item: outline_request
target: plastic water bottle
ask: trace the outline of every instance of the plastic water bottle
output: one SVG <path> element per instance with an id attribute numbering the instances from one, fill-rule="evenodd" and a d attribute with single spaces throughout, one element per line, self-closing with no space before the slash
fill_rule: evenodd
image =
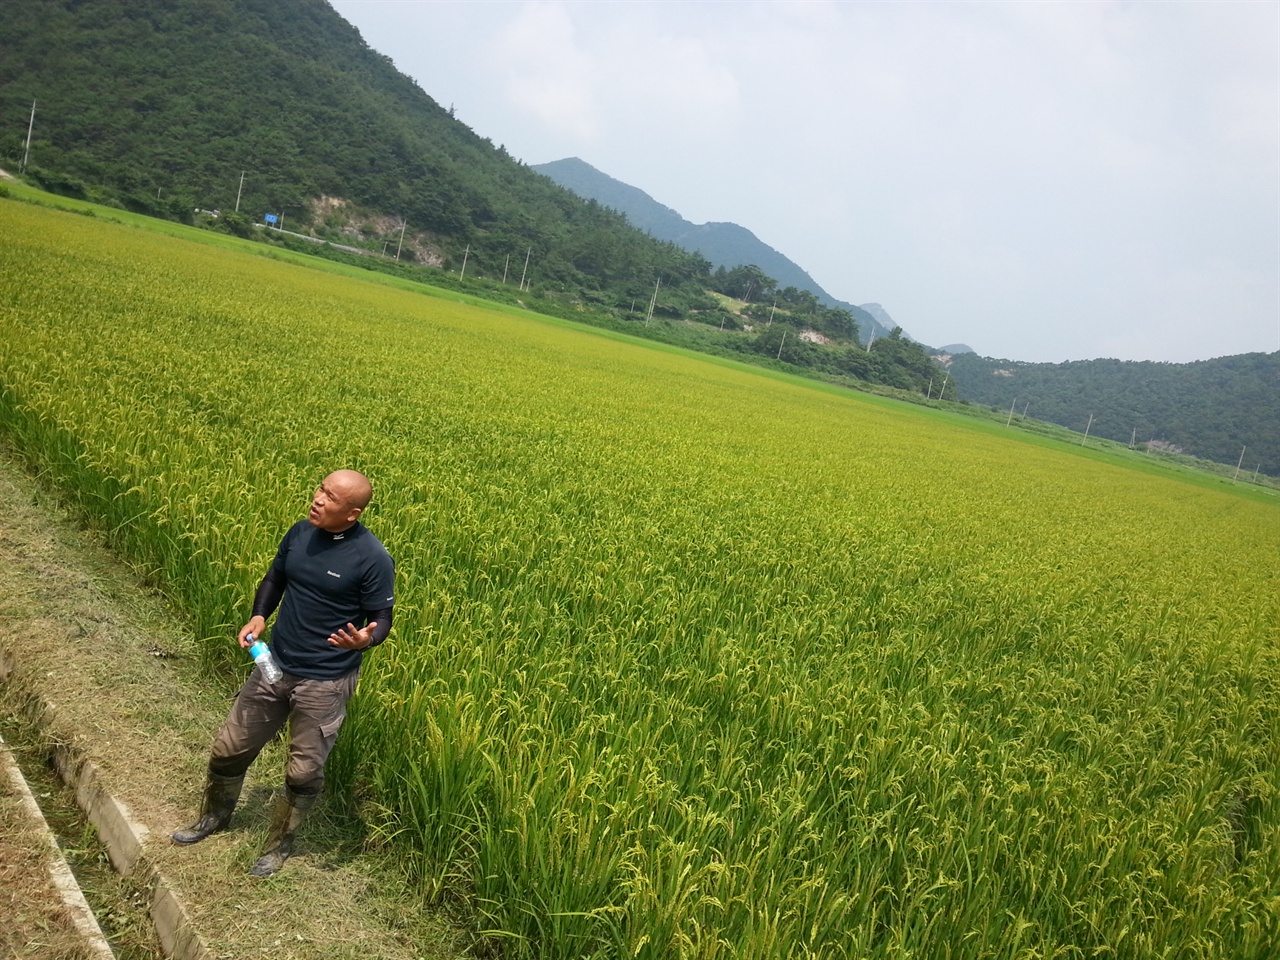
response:
<path id="1" fill-rule="evenodd" d="M 274 659 L 269 648 L 266 643 L 256 639 L 252 634 L 247 634 L 246 638 L 251 642 L 249 653 L 260 667 L 267 682 L 273 684 L 282 678 L 283 672 Z"/>

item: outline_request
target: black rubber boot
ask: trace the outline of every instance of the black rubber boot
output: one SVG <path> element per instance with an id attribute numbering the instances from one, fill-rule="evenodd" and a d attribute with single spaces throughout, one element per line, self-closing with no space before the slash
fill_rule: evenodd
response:
<path id="1" fill-rule="evenodd" d="M 174 843 L 185 845 L 193 844 L 226 827 L 231 818 L 241 792 L 244 777 L 227 777 L 209 773 L 200 818 L 188 828 L 176 831 L 170 836 Z"/>
<path id="2" fill-rule="evenodd" d="M 284 792 L 277 798 L 270 832 L 262 854 L 251 869 L 250 874 L 255 877 L 268 877 L 279 871 L 291 853 L 295 833 L 317 800 L 318 794 L 299 794 L 286 785 Z"/>

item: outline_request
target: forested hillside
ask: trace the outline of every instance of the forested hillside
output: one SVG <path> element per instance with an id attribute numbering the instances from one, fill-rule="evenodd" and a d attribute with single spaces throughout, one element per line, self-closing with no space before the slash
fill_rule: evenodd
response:
<path id="1" fill-rule="evenodd" d="M 174 4 L 155 0 L 97 0 L 91 3 L 7 0 L 0 23 L 0 94 L 3 105 L 2 163 L 13 169 L 19 164 L 32 100 L 36 110 L 30 165 L 38 180 L 57 190 L 121 203 L 132 209 L 187 219 L 196 207 L 233 212 L 244 173 L 239 209 L 257 222 L 268 211 L 299 227 L 321 218 L 332 208 L 317 204 L 320 197 L 339 198 L 402 222 L 429 247 L 419 258 L 455 267 L 468 247 L 471 269 L 499 270 L 506 259 L 529 255 L 539 281 L 568 287 L 617 290 L 618 296 L 646 294 L 659 275 L 672 296 L 695 290 L 706 261 L 627 228 L 621 217 L 549 183 L 455 119 L 375 50 L 322 0 L 210 0 Z"/>
<path id="2" fill-rule="evenodd" d="M 1246 354 L 1184 364 L 1122 361 L 1109 359 L 1042 364 L 985 358 L 972 354 L 954 355 L 949 364 L 959 398 L 1006 409 L 1016 404 L 1016 411 L 1077 430 L 1123 442 L 1148 443 L 1228 464 L 1236 464 L 1245 447 L 1244 467 L 1280 477 L 1280 352 Z"/>

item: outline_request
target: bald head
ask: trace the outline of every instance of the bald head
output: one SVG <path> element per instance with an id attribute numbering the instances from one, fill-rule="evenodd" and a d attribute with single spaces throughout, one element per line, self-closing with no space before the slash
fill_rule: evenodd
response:
<path id="1" fill-rule="evenodd" d="M 370 481 L 360 472 L 346 469 L 333 472 L 326 478 L 325 482 L 350 505 L 361 510 L 366 508 L 372 497 L 372 487 Z"/>
<path id="2" fill-rule="evenodd" d="M 312 525 L 333 533 L 338 533 L 353 526 L 361 513 L 366 508 L 372 497 L 372 488 L 368 479 L 362 474 L 353 470 L 338 470 L 328 475 L 321 483 L 314 494 L 308 518 Z"/>

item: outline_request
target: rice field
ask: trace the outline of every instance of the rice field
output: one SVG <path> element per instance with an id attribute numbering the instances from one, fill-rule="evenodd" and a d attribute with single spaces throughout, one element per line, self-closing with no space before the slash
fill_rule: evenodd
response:
<path id="1" fill-rule="evenodd" d="M 330 774 L 360 799 L 375 835 L 433 897 L 462 899 L 506 956 L 524 958 L 1265 958 L 1280 951 L 1280 508 L 1254 499 L 960 426 L 927 411 L 793 383 L 544 321 L 0 200 L 0 430 L 187 610 L 215 671 L 244 669 L 233 637 L 278 540 L 328 469 L 350 465 L 372 476 L 377 499 L 364 518 L 398 560 L 396 626 L 389 642 L 370 656 Z"/>

